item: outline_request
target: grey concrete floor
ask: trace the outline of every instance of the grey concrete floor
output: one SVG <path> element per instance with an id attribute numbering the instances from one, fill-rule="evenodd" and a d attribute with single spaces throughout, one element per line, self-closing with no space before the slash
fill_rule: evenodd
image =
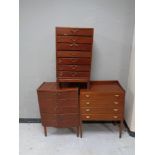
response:
<path id="1" fill-rule="evenodd" d="M 69 129 L 65 128 L 59 129 L 51 127 L 47 128 L 48 133 L 47 137 L 44 136 L 43 129 L 42 125 L 39 123 L 20 123 L 19 128 L 20 126 L 20 131 L 19 135 L 20 139 L 19 138 L 20 142 L 19 146 L 20 148 L 19 154 L 22 155 L 134 155 L 135 145 L 135 139 L 134 138 L 129 136 L 127 132 L 128 131 L 123 131 L 123 134 L 121 140 L 119 137 L 118 130 L 118 126 L 114 126 L 114 125 L 110 123 L 106 123 L 102 124 L 103 123 L 85 124 L 83 126 L 83 138 L 77 138 L 75 133 Z"/>

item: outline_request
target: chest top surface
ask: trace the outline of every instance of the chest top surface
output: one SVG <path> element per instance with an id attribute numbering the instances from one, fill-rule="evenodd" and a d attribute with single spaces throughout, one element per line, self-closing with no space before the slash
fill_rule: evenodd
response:
<path id="1" fill-rule="evenodd" d="M 92 92 L 107 93 L 120 93 L 124 94 L 125 92 L 125 91 L 119 83 L 118 81 L 91 81 L 90 85 L 90 89 L 83 89 L 79 90 L 82 92 L 80 93 L 85 92 Z"/>
<path id="2" fill-rule="evenodd" d="M 62 91 L 60 92 L 67 91 L 78 91 L 78 88 L 57 88 L 57 83 L 55 82 L 45 82 L 42 84 L 41 85 L 37 90 L 40 91 L 59 91 L 57 92 Z"/>

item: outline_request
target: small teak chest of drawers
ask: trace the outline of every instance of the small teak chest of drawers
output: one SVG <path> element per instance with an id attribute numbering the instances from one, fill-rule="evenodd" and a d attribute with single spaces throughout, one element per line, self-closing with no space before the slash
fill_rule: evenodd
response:
<path id="1" fill-rule="evenodd" d="M 123 88 L 121 86 L 118 81 L 92 81 L 90 84 L 90 89 L 81 89 L 80 92 L 80 110 L 81 124 L 82 126 L 82 121 L 118 121 L 120 122 L 119 135 L 121 138 L 122 129 L 124 118 L 124 104 L 125 92 Z M 80 127 L 81 131 L 80 132 L 81 138 L 82 136 L 82 127 Z"/>
<path id="2" fill-rule="evenodd" d="M 57 81 L 58 85 L 63 82 L 86 82 L 87 84 L 88 89 L 89 87 L 90 76 L 91 66 L 92 53 L 93 37 L 93 33 L 94 29 L 92 28 L 78 28 L 60 27 L 56 27 L 56 63 L 57 77 Z"/>
<path id="3" fill-rule="evenodd" d="M 77 131 L 77 136 L 79 136 L 79 129 L 80 121 L 79 112 L 78 93 L 78 88 L 59 88 L 58 90 L 56 82 L 44 82 L 37 90 L 39 105 L 41 118 L 41 122 L 44 127 L 44 132 L 46 137 L 47 135 L 47 131 L 46 127 L 56 127 L 61 128 L 65 127 L 69 128 L 72 127 L 76 127 Z"/>

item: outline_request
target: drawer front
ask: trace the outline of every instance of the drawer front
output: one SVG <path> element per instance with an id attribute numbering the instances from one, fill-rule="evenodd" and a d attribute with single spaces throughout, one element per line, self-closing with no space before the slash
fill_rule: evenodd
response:
<path id="1" fill-rule="evenodd" d="M 53 107 L 56 107 L 56 93 L 46 92 L 38 92 L 38 98 L 40 110 L 42 112 L 48 112 L 46 113 L 52 112 L 53 113 L 54 112 L 53 109 L 54 111 Z"/>
<path id="2" fill-rule="evenodd" d="M 56 49 L 59 50 L 78 50 L 87 51 L 92 50 L 92 44 L 86 44 L 72 43 L 57 43 L 56 45 Z"/>
<path id="3" fill-rule="evenodd" d="M 70 58 L 75 57 L 81 57 L 79 58 L 83 57 L 87 57 L 90 58 L 92 54 L 90 51 L 84 51 L 86 52 L 80 51 L 81 52 L 77 51 L 57 51 L 57 57 L 72 57 Z"/>
<path id="4" fill-rule="evenodd" d="M 123 106 L 123 101 L 109 100 L 111 99 L 107 100 L 102 100 L 104 99 L 100 100 L 80 100 L 80 106 L 83 107 L 105 107 L 105 106 L 110 108 L 111 107 L 118 108 Z"/>
<path id="5" fill-rule="evenodd" d="M 57 127 L 57 115 L 50 114 L 42 113 L 41 114 L 41 121 L 43 126 L 50 126 Z"/>
<path id="6" fill-rule="evenodd" d="M 62 99 L 72 99 L 70 98 L 74 99 L 77 99 L 78 97 L 78 91 L 61 91 L 57 92 L 57 100 Z"/>
<path id="7" fill-rule="evenodd" d="M 62 78 L 60 77 L 66 78 L 64 77 L 68 78 L 66 77 L 72 77 L 72 78 L 76 77 L 80 77 L 78 78 L 83 77 L 88 77 L 90 73 L 88 72 L 78 72 L 64 71 L 58 71 L 58 77 Z"/>
<path id="8" fill-rule="evenodd" d="M 63 115 L 57 115 L 57 127 L 71 127 L 78 126 L 80 121 L 79 120 L 79 114 L 67 114 Z"/>
<path id="9" fill-rule="evenodd" d="M 73 36 L 56 36 L 56 42 L 59 43 L 86 43 L 91 44 L 93 42 L 93 38 L 91 37 L 87 37 Z"/>
<path id="10" fill-rule="evenodd" d="M 103 120 L 108 120 L 106 121 L 110 120 L 109 121 L 121 120 L 122 119 L 122 115 L 120 114 L 82 114 L 81 117 L 82 120 L 98 120 L 96 121 Z"/>
<path id="11" fill-rule="evenodd" d="M 86 100 L 91 99 L 95 99 L 96 101 L 96 99 L 111 100 L 123 100 L 124 97 L 123 94 L 116 94 L 118 93 L 114 94 L 106 94 L 108 95 L 101 93 L 81 93 L 80 95 L 80 99 L 85 99 L 83 100 L 88 99 Z"/>
<path id="12" fill-rule="evenodd" d="M 74 114 L 72 113 L 78 114 L 79 112 L 79 108 L 76 103 L 76 107 L 59 107 L 55 108 L 55 113 L 58 114 Z"/>
<path id="13" fill-rule="evenodd" d="M 93 34 L 93 29 L 85 29 L 71 28 L 56 28 L 56 35 L 65 36 L 75 36 L 73 35 L 78 36 L 92 36 Z"/>
<path id="14" fill-rule="evenodd" d="M 91 59 L 89 58 L 58 58 L 57 61 L 58 64 L 67 65 L 67 64 L 70 65 L 78 65 L 76 64 L 81 65 L 87 65 L 91 63 Z"/>
<path id="15" fill-rule="evenodd" d="M 78 92 L 76 96 L 77 96 L 77 97 L 74 98 L 70 97 L 66 98 L 68 99 L 58 99 L 57 102 L 57 106 L 60 107 L 64 108 L 65 107 L 77 107 L 75 108 L 79 107 L 78 102 L 78 94 Z"/>
<path id="16" fill-rule="evenodd" d="M 81 113 L 84 114 L 121 114 L 123 112 L 122 109 L 122 108 L 106 107 L 102 108 L 95 108 L 97 107 L 92 108 L 86 107 L 88 108 L 81 108 Z"/>
<path id="17" fill-rule="evenodd" d="M 62 127 L 69 127 L 78 126 L 79 124 L 79 114 L 67 114 L 61 115 L 57 114 L 57 115 L 42 113 L 41 115 L 41 119 L 43 126 L 47 126 Z"/>
<path id="18" fill-rule="evenodd" d="M 59 71 L 90 71 L 90 65 L 59 65 L 58 68 Z"/>

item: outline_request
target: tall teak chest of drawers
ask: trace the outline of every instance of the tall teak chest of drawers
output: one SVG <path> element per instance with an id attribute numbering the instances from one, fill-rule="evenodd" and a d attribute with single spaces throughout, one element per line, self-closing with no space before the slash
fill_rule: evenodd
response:
<path id="1" fill-rule="evenodd" d="M 88 89 L 89 87 L 90 76 L 91 66 L 92 53 L 93 35 L 93 28 L 72 28 L 60 27 L 56 27 L 56 59 L 57 65 L 56 63 L 57 76 L 57 80 L 58 84 L 62 82 L 86 82 L 87 84 Z"/>
<path id="2" fill-rule="evenodd" d="M 65 127 L 76 127 L 77 129 L 77 137 L 79 134 L 79 125 L 80 121 L 79 116 L 79 112 L 78 93 L 78 88 L 64 88 L 58 89 L 57 86 L 56 82 L 45 82 L 37 89 L 39 105 L 41 117 L 41 122 L 44 127 L 44 132 L 46 137 L 47 133 L 46 127 L 56 127 L 60 128 Z"/>
<path id="3" fill-rule="evenodd" d="M 91 87 L 88 91 L 88 89 L 81 89 L 80 92 L 80 110 L 81 124 L 82 126 L 82 121 L 119 121 L 120 123 L 120 136 L 121 138 L 122 127 L 124 119 L 124 104 L 125 92 L 124 90 L 119 83 L 120 82 L 114 81 L 93 81 L 95 82 L 91 82 Z M 82 130 L 81 132 L 81 138 L 82 136 Z"/>

